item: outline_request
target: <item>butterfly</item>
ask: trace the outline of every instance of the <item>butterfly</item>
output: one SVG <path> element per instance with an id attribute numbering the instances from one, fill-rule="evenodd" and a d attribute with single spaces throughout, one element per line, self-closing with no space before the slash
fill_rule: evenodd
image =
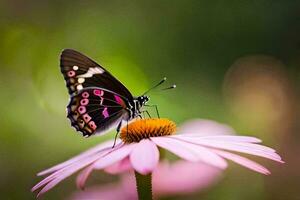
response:
<path id="1" fill-rule="evenodd" d="M 149 101 L 149 97 L 145 95 L 134 97 L 126 87 L 103 67 L 88 57 L 77 51 L 70 49 L 66 49 L 62 51 L 60 58 L 60 63 L 61 73 L 63 74 L 70 97 L 70 101 L 67 107 L 67 116 L 70 120 L 72 126 L 86 137 L 96 134 L 103 134 L 112 128 L 118 127 L 116 128 L 118 133 L 122 125 L 122 121 L 129 121 L 140 116 L 141 116 L 141 108 Z"/>

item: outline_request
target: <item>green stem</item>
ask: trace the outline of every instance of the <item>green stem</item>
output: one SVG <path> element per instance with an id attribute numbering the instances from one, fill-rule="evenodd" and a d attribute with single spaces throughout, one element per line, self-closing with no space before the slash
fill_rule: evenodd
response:
<path id="1" fill-rule="evenodd" d="M 135 172 L 136 183 L 137 193 L 138 191 L 138 196 L 139 200 L 153 200 L 152 195 L 152 175 L 151 173 L 147 175 L 142 175 L 137 172 Z"/>

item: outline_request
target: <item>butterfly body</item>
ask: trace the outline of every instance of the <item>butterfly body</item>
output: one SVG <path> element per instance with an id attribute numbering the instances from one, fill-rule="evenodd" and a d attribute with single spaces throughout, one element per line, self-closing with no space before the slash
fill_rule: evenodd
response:
<path id="1" fill-rule="evenodd" d="M 67 116 L 70 120 L 73 127 L 87 137 L 96 134 L 105 134 L 109 129 L 117 127 L 120 128 L 122 121 L 129 121 L 141 115 L 141 108 L 146 104 L 150 97 L 143 95 L 134 98 L 127 88 L 104 68 L 86 56 L 74 50 L 67 49 L 62 52 L 60 61 L 61 71 L 64 76 L 70 96 L 70 101 L 67 107 Z"/>
<path id="2" fill-rule="evenodd" d="M 134 101 L 134 107 L 133 105 L 132 112 L 134 117 L 132 118 L 135 118 L 141 115 L 141 108 L 149 101 L 149 97 L 145 95 L 141 95 L 143 96 L 139 96 L 135 98 L 134 97 L 133 103 Z"/>

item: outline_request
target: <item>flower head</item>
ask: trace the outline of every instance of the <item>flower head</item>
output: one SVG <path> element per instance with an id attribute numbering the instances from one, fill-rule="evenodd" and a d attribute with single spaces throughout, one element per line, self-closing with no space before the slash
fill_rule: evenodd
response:
<path id="1" fill-rule="evenodd" d="M 124 143 L 127 143 L 138 142 L 144 139 L 148 139 L 152 137 L 166 136 L 174 134 L 176 130 L 176 124 L 173 122 L 167 119 L 145 119 L 141 120 L 138 120 L 131 123 L 128 126 L 121 129 L 120 136 Z"/>
<path id="2" fill-rule="evenodd" d="M 88 177 L 94 169 L 102 169 L 107 170 L 117 166 L 117 170 L 130 168 L 141 174 L 145 174 L 152 173 L 157 167 L 159 160 L 159 152 L 158 147 L 165 149 L 185 160 L 193 162 L 200 162 L 222 169 L 227 168 L 227 159 L 231 160 L 245 167 L 263 174 L 270 174 L 269 170 L 257 163 L 234 153 L 232 151 L 258 156 L 273 160 L 279 162 L 283 162 L 278 154 L 273 149 L 259 144 L 262 141 L 254 137 L 223 135 L 203 136 L 192 132 L 188 134 L 174 135 L 175 128 L 175 124 L 169 120 L 163 119 L 145 119 L 141 120 L 137 120 L 122 128 L 121 133 L 122 140 L 117 140 L 117 145 L 112 149 L 113 141 L 109 141 L 99 145 L 67 161 L 57 165 L 38 174 L 41 175 L 51 174 L 33 187 L 32 191 L 40 190 L 38 196 L 48 191 L 64 179 L 76 172 L 83 169 L 77 177 L 77 183 L 78 187 L 83 188 Z"/>

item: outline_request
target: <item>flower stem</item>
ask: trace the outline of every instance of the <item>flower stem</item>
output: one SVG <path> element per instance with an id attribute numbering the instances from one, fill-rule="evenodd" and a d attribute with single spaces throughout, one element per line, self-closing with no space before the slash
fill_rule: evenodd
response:
<path id="1" fill-rule="evenodd" d="M 136 184 L 138 195 L 139 200 L 153 200 L 152 195 L 152 175 L 151 173 L 147 175 L 142 175 L 137 172 L 135 172 Z"/>

